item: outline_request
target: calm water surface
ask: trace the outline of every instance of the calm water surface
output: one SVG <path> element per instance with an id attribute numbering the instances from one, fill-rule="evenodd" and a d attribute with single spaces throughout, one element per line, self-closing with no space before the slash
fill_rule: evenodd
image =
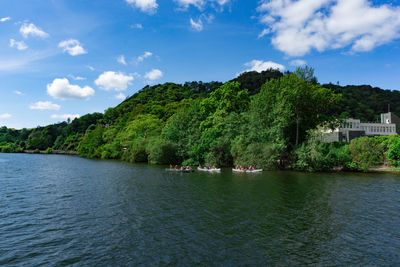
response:
<path id="1" fill-rule="evenodd" d="M 347 265 L 400 265 L 400 176 L 394 175 L 348 174 L 309 174 L 289 172 L 266 172 L 262 174 L 233 174 L 228 169 L 219 174 L 197 173 L 189 174 L 167 173 L 163 168 L 145 165 L 132 165 L 127 163 L 89 160 L 71 156 L 47 155 L 0 154 L 0 265 L 19 266 L 63 266 L 67 265 L 86 266 L 122 265 L 126 266 L 149 265 L 213 266 L 264 265 L 316 265 L 320 266 Z"/>

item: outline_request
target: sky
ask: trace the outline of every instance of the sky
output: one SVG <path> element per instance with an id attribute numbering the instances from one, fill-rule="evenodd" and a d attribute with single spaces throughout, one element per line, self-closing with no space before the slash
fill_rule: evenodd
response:
<path id="1" fill-rule="evenodd" d="M 228 81 L 245 71 L 253 70 L 260 71 L 270 68 L 276 68 L 282 71 L 292 71 L 305 64 L 315 69 L 315 74 L 319 82 L 359 85 L 366 84 L 392 90 L 400 90 L 400 1 L 344 0 L 138 0 L 99 0 L 93 1 L 71 0 L 1 0 L 0 5 L 0 125 L 18 129 L 47 125 L 95 112 L 101 112 L 116 105 L 145 86 L 168 82 L 183 83 L 187 81 Z"/>

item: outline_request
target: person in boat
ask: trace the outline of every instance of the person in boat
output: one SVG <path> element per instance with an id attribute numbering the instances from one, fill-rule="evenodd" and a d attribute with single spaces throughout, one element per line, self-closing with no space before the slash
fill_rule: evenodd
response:
<path id="1" fill-rule="evenodd" d="M 169 169 L 173 170 L 171 169 L 173 169 L 173 165 L 171 164 L 170 163 Z"/>
<path id="2" fill-rule="evenodd" d="M 178 169 L 178 165 L 175 165 L 174 169 Z"/>

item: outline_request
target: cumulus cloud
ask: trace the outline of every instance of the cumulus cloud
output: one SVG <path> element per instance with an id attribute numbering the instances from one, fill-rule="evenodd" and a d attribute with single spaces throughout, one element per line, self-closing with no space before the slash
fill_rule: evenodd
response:
<path id="1" fill-rule="evenodd" d="M 116 95 L 115 98 L 119 100 L 125 100 L 126 99 L 126 95 L 122 93 L 120 93 Z"/>
<path id="2" fill-rule="evenodd" d="M 4 114 L 0 114 L 0 119 L 7 119 L 11 117 L 11 114 L 7 113 L 2 113 Z"/>
<path id="3" fill-rule="evenodd" d="M 121 72 L 107 71 L 103 73 L 95 80 L 95 84 L 98 86 L 102 89 L 108 91 L 112 90 L 119 91 L 125 91 L 134 79 L 135 78 L 131 75 L 126 75 Z"/>
<path id="4" fill-rule="evenodd" d="M 58 110 L 62 107 L 60 105 L 52 103 L 53 102 L 47 101 L 39 101 L 29 106 L 30 109 L 35 110 Z"/>
<path id="5" fill-rule="evenodd" d="M 297 59 L 290 61 L 289 65 L 290 64 L 292 66 L 293 66 L 297 67 L 306 65 L 307 63 L 305 60 Z"/>
<path id="6" fill-rule="evenodd" d="M 285 69 L 286 68 L 282 65 L 281 64 L 270 61 L 252 60 L 252 61 L 245 63 L 244 66 L 248 67 L 250 67 L 243 72 L 253 71 L 260 72 L 271 69 L 275 69 L 280 71 L 284 71 Z"/>
<path id="7" fill-rule="evenodd" d="M 80 118 L 80 115 L 78 114 L 54 114 L 50 116 L 52 117 L 50 118 L 57 119 L 61 119 L 66 120 L 70 119 L 71 121 L 75 119 L 76 118 Z"/>
<path id="8" fill-rule="evenodd" d="M 66 78 L 56 78 L 51 84 L 47 84 L 47 93 L 51 96 L 57 99 L 71 99 L 69 98 L 82 99 L 87 98 L 94 95 L 95 91 L 90 87 L 89 86 L 81 87 L 77 85 L 74 85 L 70 84 L 68 79 Z"/>
<path id="9" fill-rule="evenodd" d="M 37 27 L 32 23 L 25 23 L 20 27 L 20 31 L 21 35 L 25 38 L 27 38 L 30 36 L 45 38 L 49 37 L 49 34 Z"/>
<path id="10" fill-rule="evenodd" d="M 369 0 L 322 0 L 318 1 L 314 0 L 300 0 L 296 1 L 290 0 L 286 1 L 278 0 L 263 0 L 260 4 L 257 9 L 261 14 L 260 21 L 267 25 L 267 29 L 273 34 L 271 41 L 273 46 L 279 50 L 290 56 L 302 56 L 314 49 L 320 52 L 330 49 L 336 49 L 350 47 L 351 52 L 365 51 L 369 51 L 380 45 L 385 44 L 395 39 L 400 37 L 400 8 L 389 5 L 373 5 Z"/>
<path id="11" fill-rule="evenodd" d="M 5 18 L 0 18 L 0 22 L 5 22 L 11 19 L 10 17 L 3 17 Z"/>
<path id="12" fill-rule="evenodd" d="M 143 55 L 139 56 L 137 59 L 138 62 L 143 62 L 144 60 L 145 59 L 152 56 L 153 54 L 152 52 L 146 51 L 145 51 Z"/>
<path id="13" fill-rule="evenodd" d="M 162 78 L 163 74 L 163 72 L 161 70 L 157 69 L 152 69 L 151 71 L 146 73 L 144 77 L 149 80 L 152 81 Z"/>
<path id="14" fill-rule="evenodd" d="M 195 21 L 191 18 L 190 21 L 191 26 L 194 30 L 198 31 L 202 31 L 203 29 L 203 23 L 200 17 L 197 22 Z"/>
<path id="15" fill-rule="evenodd" d="M 72 39 L 68 39 L 70 40 L 66 40 L 59 43 L 58 47 L 63 49 L 63 52 L 67 52 L 68 53 L 72 56 L 78 56 L 76 55 L 86 54 L 87 52 L 82 46 L 78 40 Z"/>
<path id="16" fill-rule="evenodd" d="M 18 49 L 19 50 L 26 50 L 28 47 L 25 42 L 21 41 L 17 41 L 13 39 L 10 39 L 10 41 L 9 45 L 12 49 L 14 47 Z"/>
<path id="17" fill-rule="evenodd" d="M 139 9 L 143 12 L 150 14 L 154 14 L 157 11 L 158 5 L 156 0 L 125 0 L 127 3 Z"/>

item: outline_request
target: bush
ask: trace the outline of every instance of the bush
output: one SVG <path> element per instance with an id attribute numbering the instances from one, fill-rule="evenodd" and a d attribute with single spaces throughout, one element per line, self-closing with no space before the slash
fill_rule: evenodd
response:
<path id="1" fill-rule="evenodd" d="M 5 153 L 14 153 L 18 152 L 18 146 L 16 144 L 12 143 L 8 143 L 0 147 L 0 152 Z"/>
<path id="2" fill-rule="evenodd" d="M 144 138 L 140 138 L 134 141 L 136 142 L 132 144 L 123 152 L 122 156 L 122 160 L 132 162 L 132 163 L 137 162 L 148 162 L 147 142 Z"/>
<path id="3" fill-rule="evenodd" d="M 308 141 L 300 146 L 295 152 L 296 159 L 293 166 L 296 170 L 307 171 L 330 171 L 336 168 L 348 169 L 352 169 L 350 153 L 348 145 L 344 143 L 325 143 L 314 139 Z"/>
<path id="4" fill-rule="evenodd" d="M 382 138 L 376 138 L 362 137 L 360 138 L 354 139 L 350 142 L 349 147 L 351 157 L 352 161 L 357 169 L 364 171 L 368 171 L 370 167 L 376 166 L 384 163 L 384 152 L 385 146 L 381 139 Z"/>
<path id="5" fill-rule="evenodd" d="M 169 141 L 161 139 L 157 139 L 157 140 L 153 142 L 150 146 L 148 150 L 149 153 L 148 158 L 149 162 L 153 164 L 177 164 L 181 163 L 181 159 L 177 156 L 177 148 L 175 144 Z"/>
<path id="6" fill-rule="evenodd" d="M 390 146 L 388 152 L 388 158 L 393 165 L 397 167 L 400 167 L 400 140 L 398 137 Z"/>
<path id="7" fill-rule="evenodd" d="M 232 144 L 231 152 L 234 158 L 234 165 L 249 166 L 256 166 L 257 168 L 268 169 L 275 169 L 278 167 L 279 151 L 274 146 L 270 144 L 260 143 L 253 143 L 246 146 L 241 141 L 242 138 L 238 137 Z"/>

